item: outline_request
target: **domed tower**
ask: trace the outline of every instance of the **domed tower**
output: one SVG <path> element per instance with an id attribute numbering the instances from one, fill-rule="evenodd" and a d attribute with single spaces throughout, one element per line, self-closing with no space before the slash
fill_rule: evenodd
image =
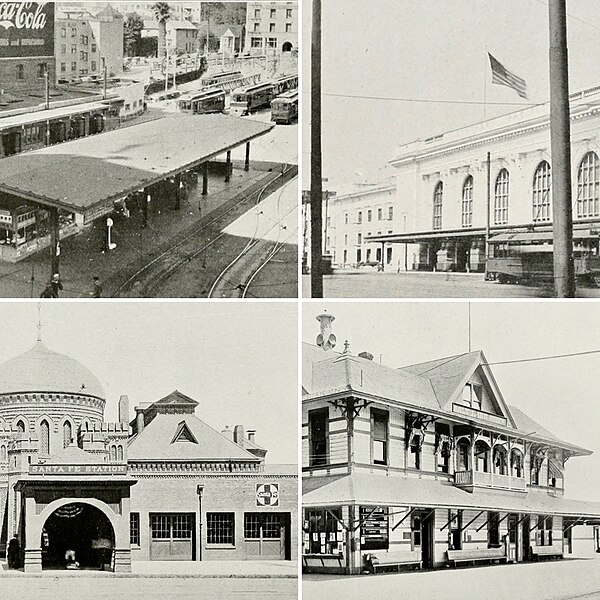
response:
<path id="1" fill-rule="evenodd" d="M 102 422 L 106 398 L 100 382 L 88 369 L 72 358 L 49 349 L 39 340 L 29 351 L 0 365 L 0 423 L 4 422 L 10 429 L 27 433 L 36 434 L 39 439 L 39 456 L 49 455 L 69 445 L 72 439 L 76 438 L 78 428 L 84 422 Z"/>

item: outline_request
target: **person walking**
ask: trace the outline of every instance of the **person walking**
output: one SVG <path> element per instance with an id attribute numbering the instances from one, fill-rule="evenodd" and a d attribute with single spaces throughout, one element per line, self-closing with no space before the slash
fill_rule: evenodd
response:
<path id="1" fill-rule="evenodd" d="M 94 276 L 93 279 L 93 290 L 91 294 L 93 298 L 101 298 L 102 296 L 102 291 L 103 289 L 100 281 L 98 276 Z"/>
<path id="2" fill-rule="evenodd" d="M 50 283 L 52 290 L 53 294 L 52 298 L 58 298 L 59 296 L 59 291 L 63 291 L 63 286 L 58 273 L 55 273 L 52 277 Z"/>
<path id="3" fill-rule="evenodd" d="M 15 534 L 8 544 L 7 555 L 7 560 L 9 569 L 15 569 L 19 568 L 20 556 L 20 545 L 17 534 Z"/>

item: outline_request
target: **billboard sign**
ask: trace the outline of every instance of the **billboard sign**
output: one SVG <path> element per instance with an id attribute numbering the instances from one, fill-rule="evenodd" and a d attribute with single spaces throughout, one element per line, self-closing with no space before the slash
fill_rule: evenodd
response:
<path id="1" fill-rule="evenodd" d="M 54 2 L 0 2 L 0 58 L 54 57 Z"/>

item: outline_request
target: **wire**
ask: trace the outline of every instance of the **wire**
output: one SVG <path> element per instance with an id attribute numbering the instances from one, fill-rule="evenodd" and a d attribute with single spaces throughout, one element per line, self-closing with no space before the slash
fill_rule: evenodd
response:
<path id="1" fill-rule="evenodd" d="M 600 349 L 596 350 L 592 350 L 572 353 L 568 353 L 553 355 L 521 359 L 483 363 L 481 364 L 488 366 L 531 362 L 557 359 L 590 355 L 596 354 L 600 354 Z"/>
<path id="2" fill-rule="evenodd" d="M 599 31 L 600 31 L 600 27 L 592 24 L 589 22 L 579 17 L 569 13 L 567 13 L 567 17 L 568 17 L 579 22 Z M 536 2 L 548 8 L 548 3 L 543 0 L 533 0 Z"/>

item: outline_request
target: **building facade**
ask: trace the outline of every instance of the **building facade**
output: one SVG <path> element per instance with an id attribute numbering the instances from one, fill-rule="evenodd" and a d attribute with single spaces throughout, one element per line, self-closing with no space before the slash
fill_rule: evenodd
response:
<path id="1" fill-rule="evenodd" d="M 247 6 L 246 23 L 246 39 L 245 48 L 250 54 L 259 55 L 269 54 L 275 55 L 296 50 L 298 45 L 298 7 L 296 2 L 249 2 Z"/>
<path id="2" fill-rule="evenodd" d="M 129 423 L 129 402 L 125 395 L 119 399 L 118 422 L 104 422 L 105 393 L 97 378 L 83 365 L 64 355 L 51 351 L 39 340 L 31 350 L 0 365 L 0 484 L 1 551 L 14 535 L 19 540 L 25 572 L 65 567 L 66 553 L 73 551 L 82 568 L 99 568 L 129 572 L 132 560 L 210 560 L 295 559 L 297 543 L 297 477 L 294 466 L 272 466 L 265 463 L 266 450 L 256 443 L 253 430 L 246 433 L 242 425 L 219 433 L 195 416 L 198 403 L 177 390 L 157 401 L 136 408 L 135 420 Z"/>
<path id="3" fill-rule="evenodd" d="M 167 33 L 166 38 L 167 50 L 169 54 L 190 54 L 198 51 L 198 37 L 199 33 L 197 27 L 189 21 L 185 20 L 169 20 L 166 25 Z"/>
<path id="4" fill-rule="evenodd" d="M 600 504 L 564 499 L 567 459 L 591 452 L 556 437 L 517 408 L 507 405 L 483 353 L 478 351 L 396 369 L 373 362 L 371 353 L 352 354 L 347 344 L 343 354 L 327 352 L 316 346 L 305 345 L 303 352 L 302 466 L 303 472 L 303 564 L 305 571 L 355 574 L 385 564 L 436 568 L 464 562 L 523 562 L 549 556 L 562 557 L 573 549 L 572 528 L 585 522 L 590 525 L 600 523 Z"/>
<path id="5" fill-rule="evenodd" d="M 92 76 L 99 77 L 103 75 L 105 66 L 107 76 L 114 77 L 123 73 L 123 15 L 113 9 L 108 3 L 102 10 L 94 14 L 83 8 L 66 6 L 57 14 L 55 32 L 55 46 L 57 70 L 56 76 L 58 81 L 72 81 Z"/>

